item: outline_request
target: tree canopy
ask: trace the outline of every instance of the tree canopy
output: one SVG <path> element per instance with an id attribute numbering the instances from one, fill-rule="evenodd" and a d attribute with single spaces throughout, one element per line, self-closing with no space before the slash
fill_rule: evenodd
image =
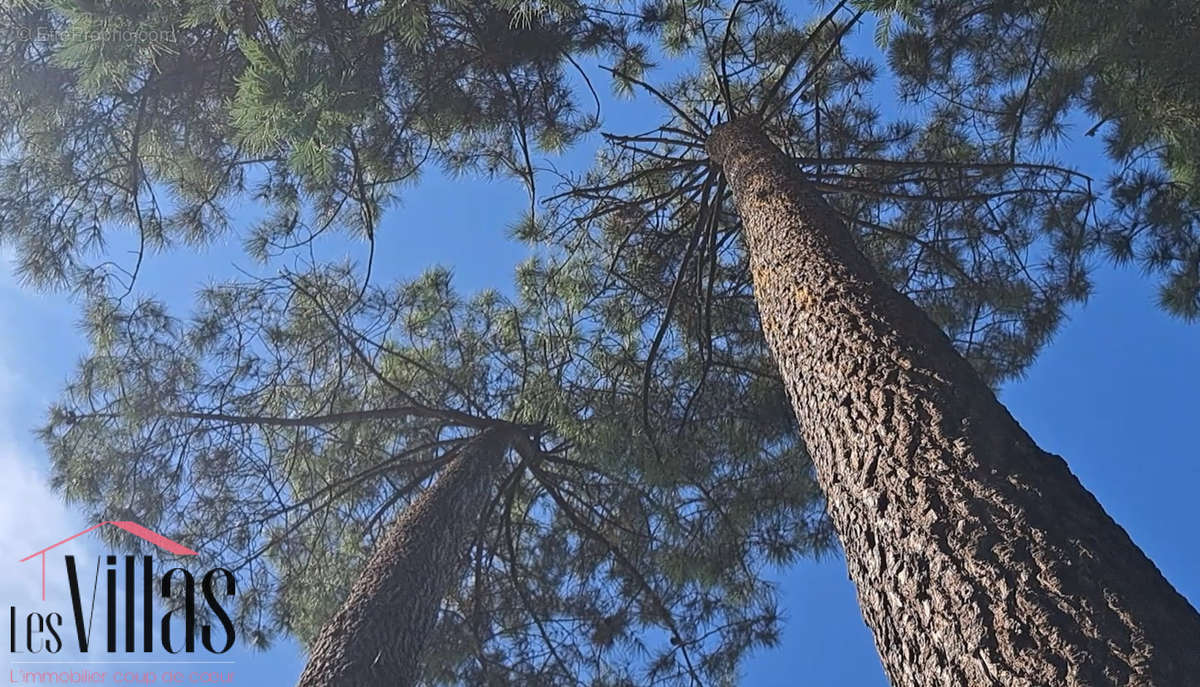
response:
<path id="1" fill-rule="evenodd" d="M 429 483 L 454 447 L 483 422 L 523 426 L 540 449 L 537 462 L 514 457 L 473 549 L 473 571 L 449 601 L 430 669 L 437 679 L 621 683 L 727 677 L 746 648 L 773 641 L 776 616 L 760 566 L 826 547 L 830 535 L 790 408 L 760 331 L 739 216 L 703 145 L 715 126 L 732 118 L 754 118 L 833 204 L 878 272 L 931 316 L 988 382 L 1020 375 L 1074 304 L 1089 294 L 1088 266 L 1101 251 L 1166 272 L 1163 305 L 1187 317 L 1200 312 L 1200 285 L 1186 113 L 1187 89 L 1169 89 L 1168 48 L 1145 62 L 1124 62 L 1111 48 L 1131 35 L 1100 30 L 1075 38 L 1030 3 L 837 2 L 807 22 L 770 0 L 592 6 L 570 0 L 469 2 L 196 1 L 74 4 L 29 0 L 0 8 L 0 51 L 0 244 L 15 248 L 20 273 L 35 286 L 86 290 L 91 351 L 44 430 L 61 490 L 111 519 L 133 511 L 149 523 L 168 522 L 250 577 L 239 620 L 248 635 L 311 637 L 339 600 L 380 525 Z M 516 297 L 459 298 L 440 271 L 408 284 L 381 286 L 353 267 L 329 265 L 207 289 L 189 320 L 151 299 L 126 299 L 144 254 L 232 232 L 257 259 L 289 254 L 338 229 L 372 243 L 391 204 L 430 164 L 468 173 L 512 175 L 527 185 L 533 204 L 518 233 L 542 254 L 519 271 Z M 608 132 L 592 170 L 555 177 L 537 157 L 582 142 L 599 124 L 601 77 L 658 113 L 635 132 Z M 1055 160 L 1055 136 L 1077 105 L 1112 125 L 1112 203 L 1102 203 L 1090 177 Z M 846 40 L 873 12 L 909 111 L 881 107 L 880 61 Z M 1129 74 L 1156 74 L 1152 99 L 1121 90 Z M 156 30 L 154 40 L 94 40 L 101 30 Z M 114 263 L 112 246 L 125 241 L 139 250 L 132 264 Z M 237 224 L 247 202 L 262 212 L 252 227 Z"/>
<path id="2" fill-rule="evenodd" d="M 197 244 L 229 231 L 235 203 L 251 199 L 266 215 L 254 226 L 235 228 L 250 254 L 260 258 L 306 243 L 334 227 L 371 240 L 382 212 L 404 182 L 414 179 L 425 162 L 519 176 L 532 183 L 531 148 L 561 149 L 594 124 L 594 114 L 578 109 L 565 77 L 577 55 L 626 48 L 621 28 L 578 13 L 515 14 L 515 3 L 385 1 L 376 3 L 207 1 L 187 2 L 63 3 L 48 1 L 10 3 L 1 9 L 0 134 L 5 142 L 0 166 L 0 240 L 16 249 L 19 273 L 36 286 L 128 289 L 143 255 L 176 244 Z M 139 255 L 132 265 L 110 262 L 103 247 L 118 240 L 130 241 Z"/>
<path id="3" fill-rule="evenodd" d="M 206 291 L 190 321 L 173 320 L 160 303 L 96 304 L 87 317 L 93 349 L 43 432 L 53 459 L 55 484 L 74 502 L 111 518 L 128 516 L 185 541 L 240 576 L 236 623 L 243 635 L 263 644 L 281 631 L 309 640 L 337 606 L 382 527 L 435 477 L 452 448 L 477 429 L 499 420 L 524 427 L 539 453 L 510 460 L 471 549 L 470 572 L 447 600 L 426 672 L 431 682 L 450 684 L 668 684 L 725 681 L 746 649 L 776 641 L 779 619 L 763 566 L 826 549 L 831 534 L 778 382 L 735 370 L 710 373 L 703 394 L 688 394 L 699 363 L 681 354 L 651 380 L 653 422 L 676 425 L 685 405 L 695 421 L 656 456 L 632 411 L 642 394 L 641 341 L 632 318 L 601 321 L 567 301 L 551 301 L 535 267 L 524 272 L 526 301 L 512 303 L 491 292 L 463 301 L 441 270 L 410 283 L 362 290 L 347 268 L 328 267 L 258 282 L 216 286 Z"/>
<path id="4" fill-rule="evenodd" d="M 1200 60 L 1193 46 L 1200 33 L 1200 8 L 1187 1 L 952 2 L 913 0 L 877 0 L 867 3 L 888 18 L 879 34 L 904 95 L 911 100 L 932 99 L 956 108 L 1010 140 L 1014 157 L 1020 144 L 1072 146 L 1071 140 L 1100 135 L 1114 167 L 1103 181 L 1109 195 L 1096 230 L 1095 242 L 1116 262 L 1134 261 L 1147 271 L 1161 275 L 1160 303 L 1167 311 L 1192 321 L 1200 316 L 1200 166 Z"/>
<path id="5" fill-rule="evenodd" d="M 1012 374 L 1055 326 L 1054 310 L 1085 292 L 1081 255 L 1102 252 L 1164 274 L 1162 305 L 1185 318 L 1200 312 L 1200 264 L 1193 197 L 1196 89 L 1186 43 L 1197 18 L 1188 3 L 1065 3 L 1046 13 L 1037 3 L 838 2 L 845 23 L 873 15 L 903 96 L 925 103 L 915 122 L 893 121 L 876 106 L 878 62 L 845 48 L 823 49 L 848 26 L 824 24 L 824 34 L 811 39 L 782 4 L 771 2 L 664 2 L 596 7 L 571 0 L 471 2 L 162 2 L 62 4 L 27 0 L 4 8 L 2 113 L 6 148 L 0 166 L 2 241 L 16 248 L 21 273 L 34 284 L 77 287 L 130 279 L 143 253 L 181 242 L 202 242 L 229 230 L 232 207 L 241 199 L 265 208 L 253 227 L 236 228 L 251 255 L 265 257 L 308 242 L 338 226 L 371 241 L 388 206 L 427 163 L 519 177 L 537 194 L 538 152 L 562 150 L 599 124 L 597 59 L 626 93 L 656 65 L 674 64 L 693 75 L 669 96 L 691 99 L 687 116 L 728 116 L 744 101 L 771 99 L 777 133 L 843 183 L 961 184 L 944 164 L 938 177 L 928 163 L 961 164 L 1042 164 L 1070 112 L 1090 111 L 1116 162 L 1108 204 L 1089 203 L 1087 179 L 1035 180 L 1040 188 L 1077 186 L 1077 212 L 1058 201 L 1053 212 L 1023 208 L 1025 193 L 969 211 L 962 200 L 948 218 L 946 198 L 923 189 L 872 199 L 855 220 L 895 229 L 889 216 L 909 213 L 908 223 L 959 224 L 960 218 L 1015 234 L 1014 224 L 1032 233 L 996 250 L 1034 263 L 1056 257 L 1043 275 L 999 277 L 962 304 L 943 283 L 926 290 L 926 301 L 959 336 L 980 324 L 973 310 L 997 308 L 1006 339 L 1025 341 L 996 368 L 997 377 Z M 114 264 L 102 247 L 123 239 L 140 250 L 133 264 Z M 1035 281 L 1031 318 L 1019 325 L 1006 314 Z M 922 171 L 861 167 L 881 158 L 927 163 Z M 104 31 L 142 31 L 145 40 L 91 40 Z M 1048 251 L 1031 245 L 1056 232 L 1070 236 Z M 928 245 L 987 243 L 924 238 Z M 982 269 L 1026 271 L 1012 261 Z M 796 78 L 768 94 L 782 72 Z M 993 287 L 1007 293 L 994 301 L 981 294 Z M 1007 192 L 1031 179 L 1007 180 Z"/>
<path id="6" fill-rule="evenodd" d="M 751 299 L 740 222 L 723 179 L 709 161 L 703 144 L 712 127 L 728 117 L 756 117 L 837 208 L 880 273 L 936 320 L 983 375 L 996 382 L 1020 373 L 1060 323 L 1066 307 L 1089 294 L 1088 257 L 1095 248 L 1096 205 L 1087 176 L 1022 146 L 1020 159 L 1012 159 L 1009 139 L 975 125 L 967 110 L 935 106 L 908 119 L 881 113 L 872 100 L 878 67 L 844 46 L 844 38 L 863 17 L 839 4 L 804 29 L 788 24 L 781 8 L 770 3 L 740 3 L 732 22 L 723 13 L 697 14 L 687 32 L 699 61 L 693 71 L 659 85 L 618 70 L 615 77 L 659 103 L 664 117 L 657 127 L 632 135 L 607 134 L 607 146 L 591 172 L 568 182 L 534 237 L 570 247 L 587 242 L 610 272 L 614 300 L 657 303 L 655 327 L 675 316 L 700 349 L 723 333 L 711 323 L 722 302 Z"/>

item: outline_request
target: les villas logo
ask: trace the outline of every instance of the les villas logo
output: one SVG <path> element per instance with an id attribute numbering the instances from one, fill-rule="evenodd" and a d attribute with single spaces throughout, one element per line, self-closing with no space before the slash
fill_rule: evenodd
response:
<path id="1" fill-rule="evenodd" d="M 123 555 L 119 564 L 117 555 L 97 556 L 89 601 L 85 582 L 74 555 L 65 555 L 61 558 L 70 594 L 70 611 L 28 611 L 10 606 L 10 652 L 14 654 L 56 654 L 66 647 L 76 649 L 81 653 L 104 651 L 108 653 L 150 653 L 160 648 L 170 654 L 195 653 L 198 645 L 212 654 L 226 653 L 234 645 L 235 631 L 227 609 L 237 591 L 233 572 L 223 568 L 210 569 L 199 581 L 184 567 L 168 569 L 159 580 L 155 578 L 153 556 Z M 104 526 L 114 526 L 177 556 L 196 556 L 196 552 L 134 522 L 126 521 L 105 521 L 21 559 L 22 564 L 40 558 L 42 582 L 42 598 L 44 602 L 49 553 L 58 546 Z M 102 596 L 104 608 L 103 650 L 93 643 L 93 630 L 98 602 Z M 181 597 L 182 607 L 167 611 L 155 622 L 155 598 L 169 599 Z M 218 624 L 197 623 L 197 603 L 205 604 Z M 118 573 L 123 573 L 123 595 L 117 594 Z M 102 570 L 105 578 L 105 593 L 98 592 Z M 123 623 L 118 623 L 118 603 L 123 606 Z M 135 622 L 141 612 L 140 634 Z"/>

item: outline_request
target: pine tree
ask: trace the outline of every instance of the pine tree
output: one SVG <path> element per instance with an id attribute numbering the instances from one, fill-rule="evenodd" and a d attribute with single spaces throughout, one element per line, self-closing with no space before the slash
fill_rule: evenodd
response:
<path id="1" fill-rule="evenodd" d="M 348 434 L 374 450 L 347 458 L 349 438 L 325 446 L 331 430 L 312 414 L 285 412 L 328 401 L 327 389 L 289 398 L 277 415 L 263 416 L 253 390 L 243 389 L 254 414 L 210 413 L 214 390 L 257 380 L 274 404 L 280 392 L 258 376 L 263 357 L 218 351 L 229 368 L 205 377 L 206 341 L 273 319 L 262 299 L 279 287 L 208 294 L 207 330 L 176 339 L 169 320 L 153 302 L 124 311 L 103 298 L 113 285 L 129 293 L 144 255 L 178 242 L 201 243 L 229 229 L 230 207 L 248 196 L 271 213 L 241 238 L 256 258 L 309 244 L 338 224 L 373 241 L 380 213 L 398 187 L 431 160 L 457 168 L 514 174 L 533 187 L 532 148 L 560 148 L 591 126 L 593 119 L 574 110 L 563 69 L 589 50 L 625 51 L 621 28 L 549 5 L 529 12 L 514 4 L 390 2 L 352 6 L 319 2 L 294 6 L 244 2 L 90 4 L 74 8 L 32 1 L 4 8 L 6 25 L 25 28 L 4 35 L 6 138 L 14 142 L 4 158 L 3 240 L 16 248 L 21 271 L 34 285 L 82 288 L 98 299 L 91 307 L 96 348 L 65 408 L 46 428 L 66 494 L 105 512 L 132 512 L 152 523 L 168 510 L 199 533 L 198 517 L 230 534 L 212 545 L 252 579 L 242 629 L 263 642 L 276 630 L 310 638 L 340 600 L 361 545 L 344 523 L 365 520 L 371 533 L 432 477 L 419 471 L 407 482 L 369 489 L 348 513 L 331 529 L 315 516 L 343 505 L 346 495 L 327 483 L 375 481 L 392 459 L 378 447 L 397 443 L 394 417 L 364 436 L 362 415 L 335 413 Z M 598 485 L 563 473 L 589 466 L 584 462 L 539 467 L 538 484 L 550 494 L 573 487 L 545 512 L 569 511 L 568 524 L 616 552 L 605 537 L 613 503 L 637 506 L 633 517 L 655 522 L 670 513 L 670 531 L 687 542 L 639 572 L 653 540 L 602 573 L 611 587 L 554 600 L 562 580 L 598 578 L 585 561 L 578 570 L 555 558 L 579 553 L 577 541 L 555 531 L 556 546 L 511 563 L 512 582 L 489 580 L 488 599 L 501 599 L 505 619 L 537 601 L 551 610 L 532 610 L 537 637 L 497 633 L 498 650 L 447 621 L 448 650 L 426 659 L 425 671 L 447 681 L 494 675 L 498 667 L 551 682 L 590 674 L 616 684 L 635 672 L 637 661 L 598 663 L 594 655 L 624 652 L 643 658 L 636 629 L 647 622 L 666 625 L 671 648 L 647 653 L 652 681 L 729 673 L 746 646 L 770 637 L 771 618 L 731 622 L 702 638 L 674 628 L 666 598 L 647 586 L 661 578 L 693 593 L 684 628 L 703 627 L 726 603 L 764 607 L 754 586 L 724 572 L 736 563 L 744 578 L 756 559 L 741 536 L 765 528 L 762 545 L 776 562 L 824 544 L 822 521 L 806 524 L 814 494 L 804 458 L 795 458 L 793 422 L 786 412 L 764 413 L 763 398 L 783 399 L 778 386 L 732 375 L 728 384 L 759 402 L 755 414 L 703 418 L 726 433 L 683 451 L 681 442 L 636 464 L 642 477 L 666 490 L 684 469 L 712 482 L 653 509 L 618 494 L 633 481 Z M 201 494 L 151 478 L 160 489 L 134 490 L 131 477 L 155 470 L 168 453 L 178 475 L 209 475 Z M 517 498 L 513 480 L 493 546 L 521 539 L 534 497 Z M 349 475 L 331 478 L 326 471 L 272 474 L 273 456 L 308 456 L 314 450 Z M 625 455 L 640 428 L 600 431 L 592 418 L 576 433 L 604 444 L 595 451 Z M 139 256 L 131 266 L 112 263 L 102 247 L 131 227 Z M 148 43 L 92 40 L 95 30 L 171 30 Z M 622 313 L 612 313 L 628 350 L 605 365 L 630 370 L 639 352 Z M 617 381 L 605 378 L 605 407 L 614 418 L 627 409 Z M 449 462 L 449 439 L 426 439 L 428 459 Z M 582 626 L 595 647 L 580 651 L 560 633 Z M 258 473 L 237 467 L 238 447 L 267 464 Z M 768 456 L 763 465 L 725 467 L 748 452 Z M 271 348 L 286 327 L 244 339 Z M 536 595 L 523 588 L 531 566 L 545 578 Z M 566 617 L 547 629 L 537 621 L 561 608 Z M 692 392 L 686 402 L 691 416 L 706 408 Z M 102 494 L 104 484 L 125 495 L 118 504 Z M 96 395 L 121 412 L 95 412 Z M 273 569 L 264 559 L 305 561 Z M 535 661 L 537 651 L 556 657 L 551 665 Z M 689 665 L 688 653 L 704 654 L 703 665 Z M 663 413 L 678 412 L 667 392 Z M 782 485 L 774 483 L 780 472 L 796 476 Z M 713 526 L 710 506 L 727 527 Z M 680 375 L 697 368 L 685 357 Z M 512 526 L 513 508 L 525 519 Z"/>
<path id="2" fill-rule="evenodd" d="M 830 514 L 837 527 L 864 614 L 893 685 L 964 684 L 1181 685 L 1200 669 L 1200 616 L 1070 472 L 1063 460 L 1040 449 L 996 399 L 993 392 L 928 317 L 881 279 L 855 245 L 841 220 L 793 163 L 755 127 L 734 122 L 714 131 L 707 145 L 738 199 L 764 331 L 782 370 L 808 447 L 814 454 Z"/>
<path id="3" fill-rule="evenodd" d="M 679 18 L 701 57 L 699 70 L 664 85 L 616 70 L 616 77 L 660 100 L 671 119 L 648 133 L 610 136 L 611 154 L 561 196 L 563 221 L 546 232 L 566 243 L 591 242 L 620 274 L 611 298 L 659 299 L 661 319 L 702 322 L 692 346 L 700 350 L 725 333 L 708 327 L 718 303 L 743 293 L 749 276 L 762 326 L 813 459 L 865 616 L 893 685 L 1184 685 L 1200 668 L 1200 615 L 1168 582 L 1057 457 L 1040 450 L 996 400 L 988 384 L 1020 371 L 1057 323 L 1065 304 L 1087 295 L 1085 260 L 1103 226 L 1087 177 L 1047 160 L 1023 160 L 1034 149 L 1028 137 L 997 130 L 953 102 L 930 108 L 920 126 L 898 121 L 882 127 L 879 114 L 862 101 L 875 71 L 839 46 L 866 11 L 843 15 L 841 2 L 805 36 L 778 29 L 777 7 L 735 2 L 724 31 L 706 31 L 703 14 Z M 656 258 L 628 254 L 651 245 Z M 656 291 L 641 287 L 658 278 Z"/>
<path id="4" fill-rule="evenodd" d="M 344 684 L 384 687 L 399 684 L 419 684 L 421 677 L 421 658 L 435 623 L 442 600 L 462 572 L 460 565 L 494 487 L 505 449 L 512 441 L 504 428 L 488 428 L 463 445 L 430 487 L 401 513 L 376 544 L 343 605 L 325 625 L 311 647 L 308 663 L 299 681 L 300 687 L 331 687 Z"/>
<path id="5" fill-rule="evenodd" d="M 193 543 L 207 561 L 237 572 L 239 584 L 235 618 L 240 636 L 263 644 L 279 633 L 292 634 L 311 646 L 312 661 L 300 684 L 707 684 L 728 681 L 748 648 L 775 642 L 778 619 L 762 565 L 824 550 L 831 535 L 781 387 L 738 371 L 710 375 L 706 393 L 689 400 L 699 422 L 656 457 L 632 409 L 642 392 L 641 339 L 631 318 L 578 309 L 596 285 L 560 265 L 530 264 L 523 273 L 524 302 L 509 302 L 490 292 L 464 302 L 451 291 L 447 272 L 434 271 L 414 283 L 363 289 L 344 267 L 210 288 L 190 321 L 173 320 L 158 303 L 97 302 L 87 320 L 93 348 L 43 433 L 51 453 L 56 484 L 68 498 L 105 517 L 127 516 Z M 696 362 L 669 346 L 672 367 L 661 369 L 649 386 L 654 424 L 676 423 Z"/>
<path id="6" fill-rule="evenodd" d="M 994 583 L 972 557 L 996 549 L 1007 570 L 1067 539 L 1082 525 L 1018 517 L 1012 528 L 984 519 L 971 545 L 917 511 L 921 497 L 987 513 L 1004 490 L 960 493 L 952 485 L 997 478 L 1024 459 L 1041 469 L 1023 473 L 1032 489 L 1088 515 L 1098 554 L 1150 566 L 1068 473 L 1029 442 L 1021 456 L 1004 454 L 992 440 L 1023 436 L 983 385 L 1018 375 L 1054 331 L 1066 306 L 1087 297 L 1089 257 L 1101 249 L 1171 271 L 1163 304 L 1186 316 L 1195 306 L 1195 237 L 1183 154 L 1122 177 L 1111 210 L 1098 204 L 1090 178 L 1057 164 L 1043 152 L 1072 101 L 1056 102 L 1052 79 L 1003 99 L 1021 55 L 1029 11 L 1006 23 L 1008 2 L 955 16 L 956 3 L 930 3 L 932 35 L 884 24 L 893 69 L 905 80 L 923 72 L 954 86 L 908 121 L 884 119 L 872 99 L 876 65 L 848 53 L 841 40 L 869 10 L 920 18 L 917 3 L 861 3 L 847 21 L 845 0 L 816 25 L 800 30 L 777 3 L 737 1 L 729 4 L 668 2 L 594 7 L 568 2 L 303 4 L 299 14 L 277 12 L 273 3 L 197 3 L 184 23 L 172 5 L 137 15 L 94 4 L 75 12 L 30 2 L 5 10 L 20 26 L 160 18 L 186 28 L 188 50 L 101 50 L 59 39 L 6 42 L 5 138 L 19 143 L 5 160 L 0 231 L 18 250 L 26 273 L 39 284 L 96 284 L 85 245 L 124 222 L 152 247 L 170 237 L 207 237 L 233 199 L 254 193 L 274 214 L 246 238 L 256 255 L 305 243 L 338 222 L 370 239 L 390 195 L 429 158 L 449 165 L 514 173 L 534 188 L 533 151 L 573 142 L 592 122 L 575 107 L 565 68 L 585 53 L 607 56 L 617 90 L 661 101 L 672 120 L 642 135 L 612 135 L 597 170 L 569 185 L 552 213 L 522 226 L 527 239 L 561 241 L 565 264 L 601 292 L 587 308 L 623 328 L 621 366 L 595 368 L 622 378 L 621 433 L 608 434 L 608 451 L 632 431 L 639 437 L 638 480 L 723 474 L 719 465 L 678 458 L 688 436 L 712 436 L 718 448 L 735 440 L 720 432 L 692 434 L 717 415 L 709 398 L 737 398 L 743 386 L 719 386 L 727 374 L 778 399 L 786 386 L 809 444 L 820 449 L 821 478 L 890 674 L 901 685 L 958 670 L 980 684 L 1160 682 L 1190 659 L 1170 657 L 1180 645 L 1163 640 L 1144 661 L 1137 631 L 1091 616 L 1076 636 L 1068 612 L 1045 625 L 973 595 L 966 616 L 997 619 L 995 627 L 931 630 L 926 619 L 885 612 L 886 583 L 916 594 L 904 607 L 923 608 L 925 590 L 909 581 L 934 569 L 898 537 L 862 531 L 854 502 L 833 487 L 875 474 L 877 490 L 899 489 L 873 504 L 947 547 L 987 592 L 1039 595 L 1023 576 Z M 833 365 L 842 338 L 883 326 L 877 360 L 896 360 L 897 348 L 935 373 L 924 387 L 903 364 L 860 384 L 867 367 Z M 753 228 L 817 226 L 836 251 L 807 250 L 807 263 L 751 266 L 805 247 L 757 250 Z M 953 432 L 952 455 L 984 471 L 959 470 L 915 495 L 878 471 L 917 474 L 912 445 L 942 455 Z M 756 174 L 732 171 L 739 150 L 718 152 L 717 124 L 735 118 L 750 129 L 722 129 L 773 163 Z M 1077 572 L 1048 564 L 1074 608 L 1102 614 L 1106 604 Z M 1194 624 L 1194 612 L 1158 577 L 1146 570 L 1145 593 L 1158 595 L 1180 626 Z M 845 422 L 859 407 L 885 413 L 910 423 L 874 437 Z M 185 55 L 211 70 L 201 79 L 159 79 L 167 55 Z M 798 304 L 845 319 L 843 330 L 806 329 L 792 319 Z M 683 76 L 664 84 L 649 81 L 651 62 L 683 56 Z M 1132 597 L 1120 601 L 1151 636 L 1160 623 Z M 771 211 L 746 196 L 746 189 L 778 179 Z M 1133 150 L 1184 132 L 1178 123 L 1135 137 Z M 159 188 L 176 189 L 182 211 L 169 214 L 153 198 Z M 795 337 L 802 331 L 829 360 L 806 359 Z M 1109 579 L 1122 590 L 1131 576 L 1105 557 Z M 967 420 L 964 427 L 910 421 L 920 409 L 930 418 Z M 801 269 L 845 277 L 805 283 L 790 272 Z M 760 460 L 776 443 L 722 454 Z M 886 404 L 902 388 L 919 390 L 919 402 Z M 130 432 L 117 426 L 96 427 L 94 443 Z M 590 437 L 591 409 L 570 424 Z M 849 405 L 830 405 L 820 389 L 835 389 Z M 1009 57 L 993 70 L 989 50 L 997 46 Z M 759 408 L 749 404 L 737 417 L 749 423 Z M 927 315 L 950 341 L 953 351 L 922 318 Z M 922 55 L 968 57 L 932 63 Z M 778 358 L 768 361 L 763 328 Z M 920 307 L 887 296 L 891 287 Z M 971 51 L 955 53 L 962 35 Z"/>

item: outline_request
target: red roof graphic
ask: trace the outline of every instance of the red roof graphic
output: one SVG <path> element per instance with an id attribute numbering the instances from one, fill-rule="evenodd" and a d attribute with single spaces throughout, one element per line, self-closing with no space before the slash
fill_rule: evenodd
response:
<path id="1" fill-rule="evenodd" d="M 104 521 L 32 554 L 24 558 L 19 562 L 25 562 L 36 556 L 42 556 L 42 599 L 45 600 L 45 553 L 54 548 L 105 525 L 113 525 L 173 554 L 184 556 L 197 554 L 198 553 L 151 530 L 131 521 Z"/>

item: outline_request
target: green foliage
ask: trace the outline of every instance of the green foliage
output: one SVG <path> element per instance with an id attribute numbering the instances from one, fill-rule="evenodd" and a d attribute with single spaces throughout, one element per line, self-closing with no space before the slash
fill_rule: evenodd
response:
<path id="1" fill-rule="evenodd" d="M 515 454 L 507 463 L 471 551 L 468 572 L 447 599 L 425 670 L 432 684 L 718 684 L 730 680 L 744 651 L 777 641 L 778 617 L 762 567 L 826 548 L 831 540 L 812 475 L 779 384 L 736 370 L 713 371 L 701 395 L 692 397 L 699 362 L 678 351 L 648 388 L 655 424 L 677 425 L 686 398 L 696 423 L 657 455 L 634 412 L 641 398 L 644 351 L 636 319 L 579 307 L 595 289 L 589 273 L 561 265 L 531 264 L 521 271 L 525 300 L 511 302 L 490 291 L 465 301 L 452 290 L 448 273 L 435 270 L 410 283 L 362 290 L 346 268 L 331 268 L 206 289 L 192 318 L 180 322 L 151 300 L 125 307 L 103 300 L 89 309 L 86 324 L 93 348 L 42 433 L 52 456 L 55 485 L 70 499 L 104 519 L 136 513 L 140 522 L 185 541 L 239 575 L 238 632 L 264 643 L 281 631 L 309 640 L 343 599 L 360 564 L 388 522 L 432 481 L 453 447 L 483 423 L 503 421 L 525 426 L 545 452 L 536 462 Z"/>
<path id="2" fill-rule="evenodd" d="M 1019 374 L 1058 326 L 1066 305 L 1088 296 L 1087 256 L 1098 247 L 1089 179 L 1032 151 L 1015 160 L 1008 142 L 983 129 L 959 107 L 936 107 L 913 121 L 882 115 L 872 101 L 878 66 L 840 45 L 857 20 L 840 7 L 801 30 L 776 3 L 742 3 L 729 31 L 693 31 L 698 40 L 689 61 L 700 65 L 667 83 L 651 84 L 631 75 L 625 80 L 636 92 L 661 101 L 668 121 L 646 134 L 606 136 L 608 145 L 589 174 L 572 181 L 552 206 L 550 239 L 574 252 L 580 243 L 588 245 L 597 270 L 610 271 L 605 297 L 641 318 L 642 335 L 693 348 L 712 365 L 734 363 L 746 355 L 736 350 L 724 361 L 713 347 L 734 332 L 746 342 L 759 336 L 739 217 L 719 173 L 710 167 L 703 144 L 713 125 L 726 118 L 754 116 L 828 198 L 859 237 L 861 247 L 895 287 L 925 309 L 985 377 L 996 382 Z M 720 8 L 691 16 L 696 25 L 727 26 Z"/>
<path id="3" fill-rule="evenodd" d="M 108 227 L 138 225 L 143 250 L 152 250 L 171 240 L 191 240 L 223 231 L 228 217 L 210 201 L 242 183 L 243 173 L 225 130 L 222 104 L 233 92 L 213 76 L 239 69 L 239 57 L 228 50 L 229 42 L 204 30 L 177 28 L 175 3 L 120 3 L 119 8 L 90 4 L 31 2 L 0 8 L 0 134 L 5 142 L 0 157 L 0 242 L 14 247 L 23 277 L 38 285 L 78 285 L 101 281 L 110 271 L 87 262 L 107 238 Z"/>
<path id="4" fill-rule="evenodd" d="M 532 186 L 535 147 L 560 150 L 596 124 L 593 116 L 576 110 L 567 70 L 575 70 L 570 55 L 626 51 L 622 28 L 592 20 L 568 3 L 540 4 L 542 11 L 521 13 L 526 3 L 388 1 L 353 4 L 236 0 L 76 4 L 41 0 L 0 7 L 0 177 L 0 243 L 14 247 L 22 275 L 35 286 L 104 290 L 130 285 L 143 255 L 177 242 L 202 243 L 228 229 L 228 207 L 250 195 L 268 216 L 245 240 L 257 258 L 303 244 L 335 226 L 371 240 L 383 209 L 427 161 L 453 168 L 516 176 Z M 128 230 L 140 248 L 135 266 L 105 261 L 102 246 L 122 240 Z"/>
<path id="5" fill-rule="evenodd" d="M 1188 319 L 1200 318 L 1200 195 L 1200 54 L 1194 48 L 1200 33 L 1200 6 L 1187 0 L 1066 0 L 1052 3 L 1013 1 L 1000 3 L 935 0 L 869 2 L 872 8 L 905 15 L 905 25 L 892 25 L 889 58 L 906 94 L 914 99 L 932 96 L 948 101 L 994 129 L 996 137 L 1007 137 L 1012 147 L 1053 143 L 1065 137 L 1069 118 L 1085 119 L 1080 131 L 1087 137 L 1102 133 L 1108 154 L 1116 166 L 1107 184 L 1110 196 L 1097 243 L 1106 247 L 1114 259 L 1137 261 L 1146 271 L 1162 275 L 1161 303 L 1167 311 Z"/>
<path id="6" fill-rule="evenodd" d="M 1155 121 L 1189 91 L 1155 88 L 1147 101 L 1118 90 L 1128 73 L 1050 31 L 1039 54 L 1037 13 L 1019 3 L 901 2 L 842 2 L 805 25 L 774 1 L 584 5 L 570 0 L 337 3 L 233 0 L 68 4 L 38 0 L 0 8 L 0 43 L 0 243 L 15 248 L 23 275 L 37 285 L 87 288 L 93 295 L 85 324 L 93 348 L 43 431 L 63 493 L 107 519 L 134 518 L 192 542 L 245 577 L 239 621 L 244 635 L 265 642 L 281 631 L 309 639 L 337 604 L 380 528 L 429 483 L 456 444 L 484 422 L 524 426 L 548 454 L 534 463 L 512 456 L 473 549 L 470 572 L 447 600 L 426 672 L 440 683 L 617 685 L 729 680 L 746 649 L 775 641 L 778 621 L 761 567 L 826 548 L 830 534 L 785 394 L 760 332 L 739 218 L 703 144 L 715 123 L 754 116 L 841 213 L 880 272 L 928 313 L 987 378 L 1018 375 L 1057 327 L 1066 306 L 1088 295 L 1087 260 L 1098 250 L 1169 273 L 1163 305 L 1184 315 L 1200 313 L 1197 243 L 1186 153 L 1165 153 L 1155 166 L 1131 164 L 1161 142 L 1185 152 L 1190 114 Z M 574 146 L 598 121 L 578 100 L 591 83 L 579 59 L 597 55 L 609 66 L 617 92 L 659 102 L 666 120 L 650 133 L 608 136 L 595 165 L 512 230 L 543 247 L 517 274 L 518 297 L 459 298 L 441 271 L 404 285 L 364 288 L 341 266 L 209 289 L 186 322 L 149 299 L 129 306 L 106 297 L 115 275 L 102 246 L 130 228 L 143 253 L 226 232 L 232 203 L 251 199 L 264 215 L 239 235 L 250 254 L 263 260 L 338 227 L 371 241 L 390 202 L 431 161 L 456 172 L 515 175 L 537 195 L 535 155 Z M 1132 163 L 1114 176 L 1112 213 L 1101 213 L 1088 180 L 1049 155 L 1071 107 L 1090 98 L 1099 116 L 1115 118 L 1112 153 Z M 867 10 L 889 17 L 878 34 L 908 98 L 937 92 L 936 103 L 905 119 L 882 115 L 875 100 L 879 65 L 843 45 Z M 172 29 L 170 41 L 95 41 L 89 32 L 106 25 Z"/>

